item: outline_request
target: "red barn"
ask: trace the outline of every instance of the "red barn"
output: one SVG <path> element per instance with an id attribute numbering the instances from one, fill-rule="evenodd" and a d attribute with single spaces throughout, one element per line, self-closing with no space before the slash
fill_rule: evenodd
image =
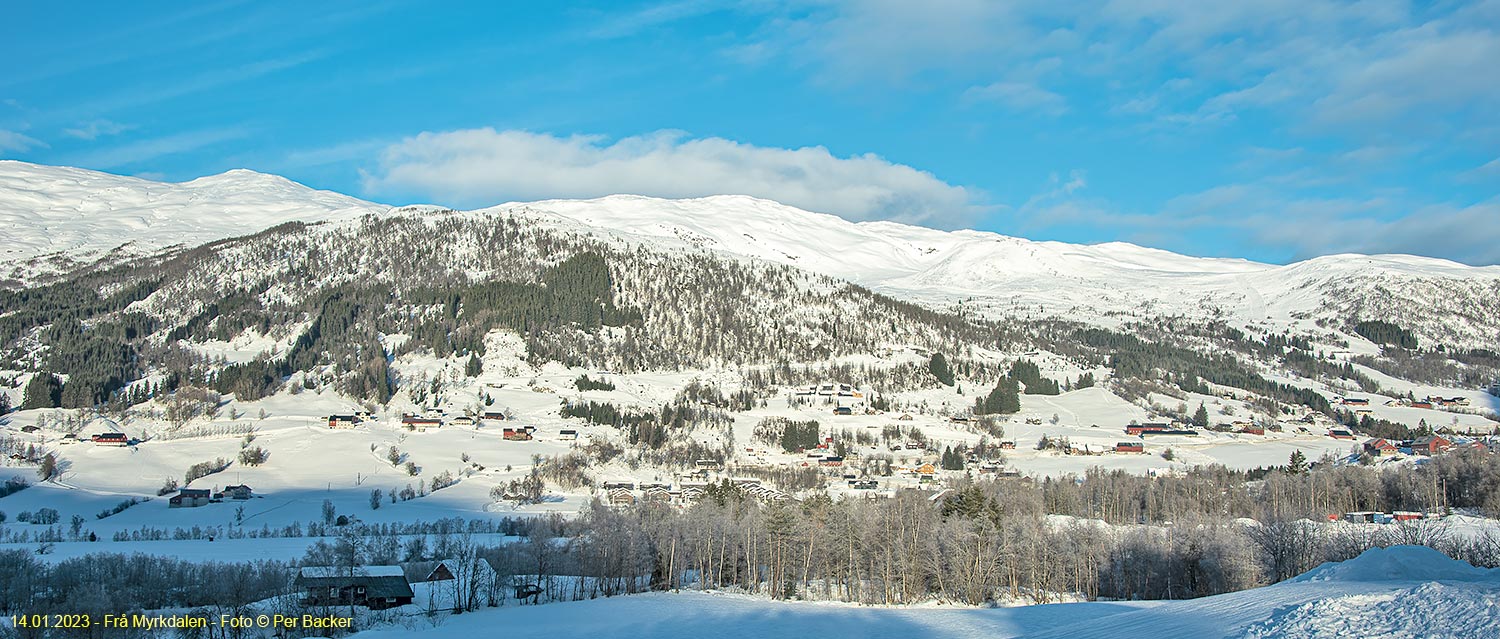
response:
<path id="1" fill-rule="evenodd" d="M 1144 445 L 1140 442 L 1118 442 L 1115 447 L 1115 452 L 1120 453 L 1144 453 Z"/>

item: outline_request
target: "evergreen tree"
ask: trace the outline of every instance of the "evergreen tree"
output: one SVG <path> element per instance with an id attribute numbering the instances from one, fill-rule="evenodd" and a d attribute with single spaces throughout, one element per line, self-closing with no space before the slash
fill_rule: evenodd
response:
<path id="1" fill-rule="evenodd" d="M 60 406 L 62 391 L 62 382 L 56 375 L 42 371 L 32 376 L 25 388 L 22 409 L 53 408 Z"/>
<path id="2" fill-rule="evenodd" d="M 982 400 L 976 402 L 976 414 L 1012 414 L 1020 411 L 1020 395 L 1018 382 L 1014 378 L 1005 377 L 1000 379 L 995 388 Z"/>
<path id="3" fill-rule="evenodd" d="M 51 453 L 47 453 L 42 459 L 37 472 L 38 476 L 41 481 L 46 481 L 57 475 L 57 464 L 55 456 Z"/>
<path id="4" fill-rule="evenodd" d="M 1287 466 L 1287 473 L 1295 475 L 1305 473 L 1308 469 L 1305 455 L 1299 450 L 1294 450 L 1289 457 L 1289 462 Z"/>
<path id="5" fill-rule="evenodd" d="M 482 363 L 477 354 L 471 354 L 471 356 L 466 363 L 465 370 L 465 375 L 470 378 L 477 377 L 482 371 Z"/>
<path id="6" fill-rule="evenodd" d="M 953 386 L 955 383 L 954 374 L 945 356 L 942 353 L 938 352 L 933 354 L 928 366 L 928 370 L 939 382 L 945 386 Z"/>
<path id="7" fill-rule="evenodd" d="M 1207 428 L 1209 424 L 1209 414 L 1204 404 L 1200 402 L 1200 405 L 1197 409 L 1192 418 L 1192 424 L 1199 429 Z"/>

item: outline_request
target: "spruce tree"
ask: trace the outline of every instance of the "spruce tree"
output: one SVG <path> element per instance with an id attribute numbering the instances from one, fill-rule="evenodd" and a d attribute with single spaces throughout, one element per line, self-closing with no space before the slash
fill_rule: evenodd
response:
<path id="1" fill-rule="evenodd" d="M 945 386 L 953 386 L 955 383 L 953 372 L 946 358 L 941 352 L 934 353 L 929 363 L 928 369 L 937 380 Z"/>
<path id="2" fill-rule="evenodd" d="M 22 409 L 53 408 L 60 406 L 62 391 L 62 383 L 56 375 L 42 371 L 32 376 L 25 388 Z"/>
<path id="3" fill-rule="evenodd" d="M 1289 457 L 1289 462 L 1287 468 L 1287 473 L 1295 475 L 1305 473 L 1308 469 L 1305 455 L 1299 450 L 1294 450 Z"/>
<path id="4" fill-rule="evenodd" d="M 1207 428 L 1209 424 L 1209 416 L 1206 408 L 1204 404 L 1200 402 L 1200 404 L 1193 416 L 1192 423 L 1196 428 Z"/>

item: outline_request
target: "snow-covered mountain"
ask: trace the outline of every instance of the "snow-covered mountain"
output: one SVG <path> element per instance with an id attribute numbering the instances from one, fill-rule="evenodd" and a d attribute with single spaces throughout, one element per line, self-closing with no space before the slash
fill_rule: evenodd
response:
<path id="1" fill-rule="evenodd" d="M 161 182 L 67 167 L 56 167 L 0 160 L 0 225 L 6 229 L 6 240 L 0 248 L 0 275 L 24 280 L 88 263 L 118 248 L 126 257 L 151 253 L 170 246 L 194 246 L 219 239 L 252 233 L 289 221 L 317 221 L 384 211 L 390 208 L 331 192 L 316 190 L 277 176 L 239 169 L 180 183 Z"/>
<path id="2" fill-rule="evenodd" d="M 1160 315 L 1223 317 L 1243 325 L 1268 321 L 1273 325 L 1347 327 L 1356 319 L 1384 319 L 1408 327 L 1425 342 L 1477 347 L 1500 342 L 1500 267 L 1472 267 L 1445 260 L 1404 255 L 1332 255 L 1283 266 L 1233 259 L 1193 257 L 1124 243 L 1088 245 L 1034 241 L 974 230 L 947 232 L 889 222 L 854 222 L 747 196 L 722 196 L 677 200 L 621 195 L 593 199 L 510 203 L 474 212 L 478 215 L 506 213 L 540 224 L 663 248 L 690 247 L 788 265 L 856 283 L 893 296 L 943 308 L 956 304 L 993 316 L 1046 316 L 1109 323 Z M 12 235 L 0 253 L 0 273 L 22 281 L 93 261 L 115 248 L 135 255 L 174 245 L 191 245 L 249 233 L 292 220 L 315 222 L 386 211 L 388 207 L 305 186 L 274 176 L 239 170 L 182 183 L 163 183 L 84 170 L 0 161 L 0 218 Z"/>
<path id="3" fill-rule="evenodd" d="M 1390 320 L 1411 328 L 1426 341 L 1478 346 L 1500 340 L 1495 301 L 1500 295 L 1500 267 L 1473 267 L 1445 260 L 1406 255 L 1331 255 L 1282 266 L 1245 260 L 1193 257 L 1119 242 L 1089 245 L 1034 241 L 974 230 L 947 232 L 889 222 L 856 223 L 742 195 L 676 200 L 631 196 L 613 196 L 590 200 L 557 200 L 502 205 L 493 209 L 652 238 L 654 244 L 693 246 L 792 265 L 853 282 L 896 297 L 943 305 L 960 301 L 991 314 L 1051 315 L 1091 321 L 1159 314 L 1226 317 L 1246 323 L 1268 320 L 1278 324 L 1324 319 L 1340 326 L 1355 318 Z"/>

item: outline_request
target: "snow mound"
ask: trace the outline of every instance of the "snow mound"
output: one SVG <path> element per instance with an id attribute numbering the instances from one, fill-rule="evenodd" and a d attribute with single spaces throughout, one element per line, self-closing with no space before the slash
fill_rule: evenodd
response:
<path id="1" fill-rule="evenodd" d="M 1500 637 L 1500 589 L 1428 583 L 1386 594 L 1364 594 L 1335 597 L 1292 607 L 1246 629 L 1247 639 L 1306 639 L 1360 637 L 1378 637 L 1404 639 L 1439 637 Z"/>
<path id="2" fill-rule="evenodd" d="M 1291 580 L 1295 582 L 1359 581 L 1366 582 L 1395 581 L 1458 581 L 1467 582 L 1492 580 L 1500 585 L 1500 569 L 1483 569 L 1449 557 L 1436 550 L 1422 546 L 1402 545 L 1367 550 L 1355 558 L 1341 562 L 1329 562 Z"/>

